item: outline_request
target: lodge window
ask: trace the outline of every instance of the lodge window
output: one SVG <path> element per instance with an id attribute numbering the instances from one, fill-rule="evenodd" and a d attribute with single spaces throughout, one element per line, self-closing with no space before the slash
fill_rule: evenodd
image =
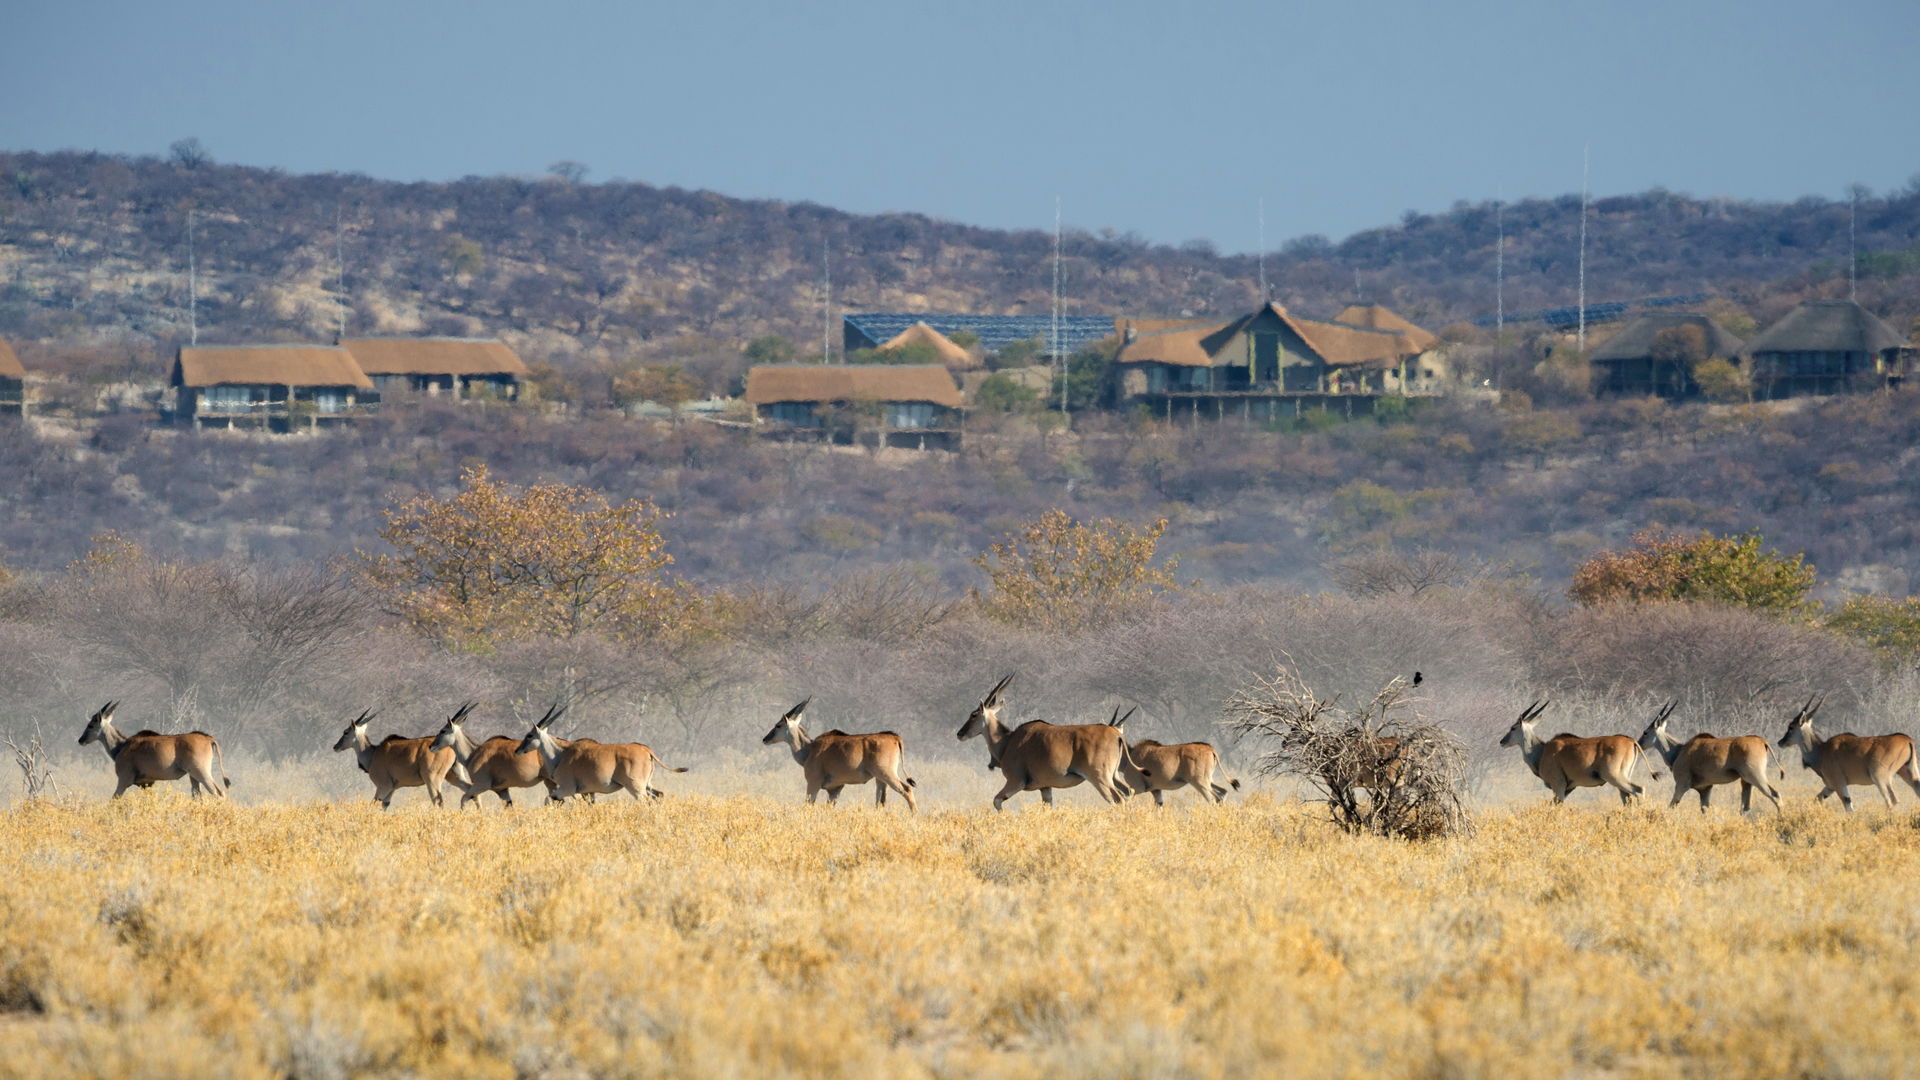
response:
<path id="1" fill-rule="evenodd" d="M 895 428 L 921 428 L 932 427 L 935 407 L 931 403 L 913 402 L 896 402 L 888 404 L 887 413 L 887 426 Z"/>
<path id="2" fill-rule="evenodd" d="M 764 406 L 764 414 L 768 419 L 804 427 L 815 427 L 821 425 L 812 403 L 800 402 L 781 402 Z"/>
<path id="3" fill-rule="evenodd" d="M 221 385 L 204 388 L 202 392 L 203 407 L 210 410 L 224 410 L 241 409 L 264 399 L 254 387 Z"/>

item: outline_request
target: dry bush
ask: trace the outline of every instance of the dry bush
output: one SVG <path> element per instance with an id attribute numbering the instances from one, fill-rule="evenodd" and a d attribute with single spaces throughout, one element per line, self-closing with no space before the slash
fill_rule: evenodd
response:
<path id="1" fill-rule="evenodd" d="M 1880 677 L 1872 652 L 1814 626 L 1744 609 L 1682 603 L 1611 605 L 1569 612 L 1551 623 L 1536 643 L 1531 665 L 1536 685 L 1557 695 L 1639 704 L 1653 700 L 1680 700 L 1680 714 L 1722 734 L 1783 724 L 1792 707 L 1811 693 L 1831 693 L 1832 707 L 1851 709 L 1873 694 Z"/>
<path id="2" fill-rule="evenodd" d="M 1466 749 L 1457 737 L 1413 712 L 1405 696 L 1408 684 L 1396 677 L 1359 708 L 1342 707 L 1339 697 L 1321 700 L 1293 670 L 1283 667 L 1273 676 L 1260 678 L 1236 693 L 1227 707 L 1228 722 L 1238 731 L 1277 744 L 1255 763 L 1260 774 L 1302 779 L 1321 794 L 1337 824 L 1347 832 L 1420 840 L 1467 833 L 1473 826 L 1462 801 L 1467 769 Z"/>
<path id="3" fill-rule="evenodd" d="M 17 738 L 11 735 L 0 735 L 0 744 L 4 744 L 11 753 L 22 775 L 22 792 L 25 798 L 31 800 L 46 797 L 58 798 L 60 792 L 53 779 L 53 769 L 48 748 L 45 742 L 40 721 L 36 717 Z"/>

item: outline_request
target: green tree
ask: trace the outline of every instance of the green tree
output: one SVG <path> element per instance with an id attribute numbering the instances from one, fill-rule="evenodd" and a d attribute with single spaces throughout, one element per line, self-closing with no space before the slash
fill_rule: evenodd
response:
<path id="1" fill-rule="evenodd" d="M 1828 617 L 1827 624 L 1830 628 L 1898 658 L 1909 659 L 1920 654 L 1920 596 L 1910 596 L 1902 599 L 1872 594 L 1850 596 L 1838 611 Z"/>
<path id="2" fill-rule="evenodd" d="M 699 396 L 702 384 L 685 372 L 680 365 L 652 365 L 629 367 L 614 373 L 611 382 L 611 391 L 615 404 L 624 407 L 643 402 L 652 402 L 672 409 Z"/>
<path id="3" fill-rule="evenodd" d="M 1704 396 L 1710 401 L 1721 403 L 1733 403 L 1751 400 L 1752 386 L 1750 374 L 1725 358 L 1714 358 L 1698 363 L 1692 370 L 1694 379 Z"/>
<path id="4" fill-rule="evenodd" d="M 1037 337 L 1009 342 L 988 358 L 988 366 L 995 370 L 1031 366 L 1041 361 L 1043 350 L 1042 341 Z"/>
<path id="5" fill-rule="evenodd" d="M 1035 389 L 1019 382 L 1003 372 L 996 372 L 983 381 L 975 392 L 974 404 L 985 411 L 1008 413 L 1030 412 L 1039 405 L 1039 394 Z"/>
<path id="6" fill-rule="evenodd" d="M 796 355 L 796 350 L 792 343 L 782 336 L 775 334 L 767 334 L 752 339 L 743 350 L 745 357 L 754 364 L 779 364 L 792 362 Z"/>
<path id="7" fill-rule="evenodd" d="M 450 275 L 456 278 L 475 276 L 484 269 L 485 259 L 482 250 L 478 244 L 458 234 L 450 234 L 442 245 L 441 254 Z"/>
<path id="8" fill-rule="evenodd" d="M 1805 613 L 1813 607 L 1808 595 L 1816 582 L 1816 569 L 1799 554 L 1789 557 L 1766 548 L 1758 532 L 1722 537 L 1704 531 L 1691 537 L 1654 529 L 1635 534 L 1628 549 L 1601 551 L 1576 568 L 1569 591 L 1570 598 L 1585 606 L 1622 602 L 1691 601 L 1746 607 L 1783 614 Z"/>
<path id="9" fill-rule="evenodd" d="M 1117 337 L 1109 337 L 1084 347 L 1069 356 L 1065 365 L 1064 377 L 1057 372 L 1049 401 L 1056 402 L 1060 401 L 1062 379 L 1064 378 L 1068 408 L 1074 411 L 1081 411 L 1099 406 L 1104 400 L 1109 371 L 1121 344 Z"/>
<path id="10" fill-rule="evenodd" d="M 979 345 L 981 340 L 978 334 L 971 330 L 963 328 L 945 336 L 958 347 L 971 351 Z"/>
<path id="11" fill-rule="evenodd" d="M 1180 588 L 1174 576 L 1178 557 L 1158 558 L 1157 545 L 1169 523 L 1160 518 L 1143 529 L 1106 519 L 1081 523 L 1057 508 L 1031 520 L 973 560 L 989 577 L 988 591 L 973 594 L 983 611 L 993 618 L 1034 629 L 1073 630 L 1135 611 L 1158 597 Z"/>
<path id="12" fill-rule="evenodd" d="M 943 363 L 939 349 L 928 343 L 915 342 L 889 349 L 868 348 L 856 350 L 846 356 L 847 364 L 923 365 Z"/>

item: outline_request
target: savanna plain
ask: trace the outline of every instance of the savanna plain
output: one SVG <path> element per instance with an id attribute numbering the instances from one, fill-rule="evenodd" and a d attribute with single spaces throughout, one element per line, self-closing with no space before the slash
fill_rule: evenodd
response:
<path id="1" fill-rule="evenodd" d="M 1871 805 L 1845 816 L 1794 767 L 1783 814 L 1665 809 L 1662 797 L 1626 809 L 1589 791 L 1556 808 L 1535 788 L 1476 805 L 1470 834 L 1421 843 L 1343 834 L 1320 806 L 1262 784 L 1218 807 L 1180 791 L 1163 810 L 1140 798 L 1112 808 L 1074 791 L 1055 808 L 984 809 L 993 782 L 970 761 L 923 763 L 923 808 L 803 805 L 798 774 L 706 770 L 658 802 L 436 810 L 414 789 L 385 814 L 367 800 L 218 801 L 160 788 L 105 802 L 90 790 L 0 809 L 0 1073 L 19 1076 L 1340 1076 L 1909 1076 L 1915 1072 L 1920 817 Z"/>

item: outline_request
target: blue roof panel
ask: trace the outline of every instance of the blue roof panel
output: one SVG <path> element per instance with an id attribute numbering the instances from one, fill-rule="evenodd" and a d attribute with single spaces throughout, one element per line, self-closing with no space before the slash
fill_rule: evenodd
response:
<path id="1" fill-rule="evenodd" d="M 1045 347 L 1052 330 L 1052 317 L 1048 315 L 987 315 L 919 312 L 915 313 L 850 313 L 843 316 L 844 324 L 876 344 L 883 344 L 918 322 L 924 322 L 945 336 L 967 329 L 977 335 L 984 350 L 995 351 L 1017 341 L 1039 338 L 1045 353 L 1051 355 L 1052 350 Z M 1076 314 L 1062 316 L 1060 323 L 1060 344 L 1063 351 L 1070 353 L 1114 334 L 1113 316 Z"/>

